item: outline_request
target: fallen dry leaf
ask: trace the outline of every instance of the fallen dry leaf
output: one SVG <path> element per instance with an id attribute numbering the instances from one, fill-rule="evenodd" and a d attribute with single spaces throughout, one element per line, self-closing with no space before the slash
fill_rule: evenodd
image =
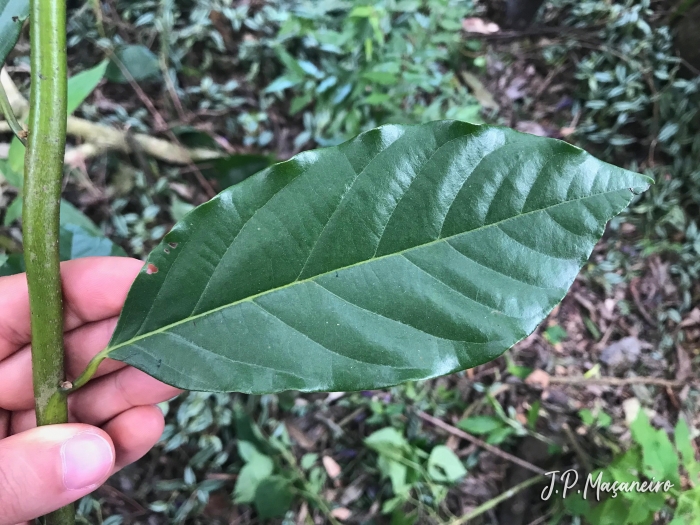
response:
<path id="1" fill-rule="evenodd" d="M 684 381 L 689 378 L 690 378 L 693 372 L 691 359 L 689 355 L 681 345 L 677 344 L 676 347 L 677 352 L 677 356 L 676 379 L 680 381 Z"/>
<path id="2" fill-rule="evenodd" d="M 347 489 L 343 493 L 340 499 L 340 504 L 344 506 L 349 505 L 359 499 L 362 495 L 364 491 L 361 485 L 357 484 L 354 481 L 353 484 L 347 487 Z"/>
<path id="3" fill-rule="evenodd" d="M 498 25 L 492 22 L 487 22 L 480 18 L 476 17 L 470 17 L 462 20 L 462 27 L 465 31 L 471 33 L 488 34 L 497 33 L 500 29 Z"/>
<path id="4" fill-rule="evenodd" d="M 640 340 L 636 337 L 628 336 L 607 346 L 601 353 L 599 360 L 606 365 L 614 372 L 623 372 L 631 368 L 638 360 L 641 354 L 642 344 Z"/>
<path id="5" fill-rule="evenodd" d="M 548 388 L 550 381 L 550 377 L 548 373 L 540 369 L 536 369 L 525 379 L 525 383 L 529 385 L 544 389 Z"/>
<path id="6" fill-rule="evenodd" d="M 332 510 L 330 514 L 335 518 L 341 521 L 346 521 L 352 516 L 352 512 L 348 509 L 343 507 L 339 507 Z"/>
<path id="7" fill-rule="evenodd" d="M 505 93 L 508 98 L 515 101 L 524 98 L 526 93 L 525 86 L 527 83 L 527 79 L 520 77 L 515 77 L 510 83 L 508 87 L 505 89 Z"/>
<path id="8" fill-rule="evenodd" d="M 338 478 L 341 473 L 341 467 L 332 457 L 328 456 L 323 456 L 322 461 L 324 467 L 330 479 L 334 479 Z"/>
<path id="9" fill-rule="evenodd" d="M 543 137 L 547 137 L 548 135 L 547 131 L 539 124 L 535 122 L 531 121 L 521 121 L 516 124 L 516 129 L 519 131 L 537 136 Z"/>
<path id="10" fill-rule="evenodd" d="M 315 442 L 300 429 L 290 421 L 286 421 L 285 424 L 288 433 L 293 440 L 295 442 L 302 448 L 305 450 L 312 450 L 315 446 Z"/>
<path id="11" fill-rule="evenodd" d="M 696 325 L 700 325 L 700 308 L 696 307 L 683 319 L 679 326 L 681 328 L 685 328 Z"/>
<path id="12" fill-rule="evenodd" d="M 470 88 L 474 96 L 485 109 L 498 109 L 499 107 L 497 103 L 491 94 L 477 77 L 469 72 L 463 71 L 461 75 L 464 81 Z"/>
<path id="13" fill-rule="evenodd" d="M 564 138 L 571 136 L 576 130 L 576 128 L 574 127 L 562 127 L 560 130 L 560 136 Z"/>

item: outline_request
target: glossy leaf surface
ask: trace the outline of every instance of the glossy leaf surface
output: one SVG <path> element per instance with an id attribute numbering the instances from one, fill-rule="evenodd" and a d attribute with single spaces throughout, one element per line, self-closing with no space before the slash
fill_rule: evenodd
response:
<path id="1" fill-rule="evenodd" d="M 29 12 L 29 0 L 0 0 L 0 66 L 4 65 L 5 60 L 7 56 L 14 47 L 19 37 L 23 23 L 27 19 Z"/>
<path id="2" fill-rule="evenodd" d="M 566 292 L 602 234 L 607 221 L 627 206 L 635 193 L 648 188 L 647 178 L 598 161 L 573 145 L 503 129 L 446 120 L 413 127 L 387 126 L 375 129 L 337 147 L 307 152 L 271 167 L 230 188 L 184 217 L 152 252 L 129 295 L 106 355 L 124 361 L 164 381 L 189 390 L 263 392 L 286 390 L 333 391 L 368 389 L 446 374 L 488 362 L 533 331 Z"/>
<path id="3" fill-rule="evenodd" d="M 149 80 L 159 76 L 161 72 L 158 59 L 147 47 L 140 45 L 126 45 L 117 49 L 114 54 L 114 58 L 118 60 L 135 81 L 139 82 Z M 127 79 L 119 66 L 112 60 L 107 67 L 105 75 L 108 80 L 119 83 L 126 83 L 130 80 Z"/>
<path id="4" fill-rule="evenodd" d="M 75 75 L 68 79 L 67 90 L 67 111 L 69 115 L 76 111 L 85 100 L 94 90 L 104 77 L 109 61 L 103 61 L 92 68 L 83 71 Z"/>

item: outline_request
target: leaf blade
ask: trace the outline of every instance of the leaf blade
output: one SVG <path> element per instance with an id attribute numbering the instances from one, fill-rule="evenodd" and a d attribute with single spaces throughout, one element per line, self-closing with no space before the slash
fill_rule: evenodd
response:
<path id="1" fill-rule="evenodd" d="M 605 223 L 628 204 L 634 191 L 643 191 L 649 184 L 642 177 L 599 162 L 571 145 L 497 128 L 447 121 L 411 127 L 384 126 L 337 147 L 304 153 L 268 169 L 230 189 L 186 216 L 154 251 L 132 289 L 106 354 L 140 368 L 164 381 L 188 389 L 264 392 L 283 390 L 358 390 L 446 374 L 489 361 L 529 334 L 563 296 L 602 233 Z"/>
<path id="2" fill-rule="evenodd" d="M 23 23 L 29 15 L 29 0 L 0 0 L 0 65 L 3 65 L 7 56 L 13 49 L 19 37 Z"/>
<path id="3" fill-rule="evenodd" d="M 83 71 L 75 75 L 68 79 L 67 92 L 67 111 L 68 115 L 72 114 L 85 100 L 94 90 L 104 77 L 109 63 L 106 59 L 92 68 Z"/>

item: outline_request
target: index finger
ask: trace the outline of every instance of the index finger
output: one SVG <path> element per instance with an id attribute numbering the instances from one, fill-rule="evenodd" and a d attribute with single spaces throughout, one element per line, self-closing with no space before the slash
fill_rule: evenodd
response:
<path id="1" fill-rule="evenodd" d="M 131 285 L 144 263 L 136 259 L 121 257 L 91 257 L 61 263 L 61 273 L 64 301 L 64 331 L 71 330 L 83 324 L 103 320 L 119 315 Z M 29 302 L 26 273 L 12 276 L 0 278 L 0 360 L 4 359 L 31 341 L 31 335 Z"/>

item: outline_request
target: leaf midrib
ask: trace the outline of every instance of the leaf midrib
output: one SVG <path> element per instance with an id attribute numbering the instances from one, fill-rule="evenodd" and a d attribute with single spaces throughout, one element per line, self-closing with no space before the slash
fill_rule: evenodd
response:
<path id="1" fill-rule="evenodd" d="M 114 346 L 109 346 L 99 354 L 105 358 L 114 351 L 142 340 L 167 331 L 173 328 L 220 311 L 258 298 L 287 288 L 298 284 L 302 284 L 333 273 L 343 271 L 361 265 L 391 257 L 399 256 L 413 250 L 426 247 L 455 238 L 500 225 L 512 220 L 553 209 L 559 206 L 571 204 L 580 201 L 608 195 L 623 191 L 630 191 L 626 188 L 618 188 L 618 189 L 602 192 L 558 203 L 523 213 L 466 231 L 446 237 L 439 237 L 432 241 L 388 254 L 361 261 L 342 267 L 333 269 L 301 280 L 297 280 L 279 287 L 263 291 L 245 298 L 241 299 L 175 322 L 155 330 L 137 336 Z"/>

